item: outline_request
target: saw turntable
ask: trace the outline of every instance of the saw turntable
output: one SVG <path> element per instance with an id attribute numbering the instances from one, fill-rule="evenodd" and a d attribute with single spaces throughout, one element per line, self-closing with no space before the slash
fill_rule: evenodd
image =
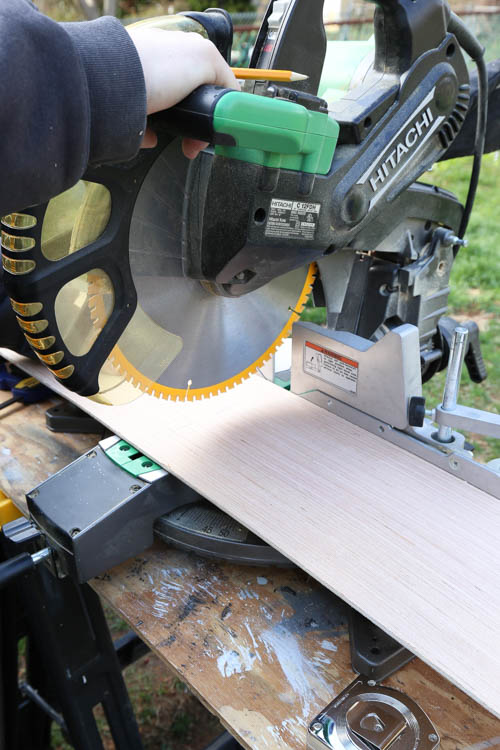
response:
<path id="1" fill-rule="evenodd" d="M 296 69 L 309 77 L 286 86 L 247 81 L 244 92 L 203 86 L 174 108 L 150 118 L 159 144 L 125 164 L 89 168 L 81 182 L 48 203 L 2 218 L 2 264 L 11 304 L 33 354 L 70 390 L 111 406 L 126 403 L 145 392 L 159 398 L 186 401 L 213 397 L 261 370 L 293 330 L 290 373 L 279 372 L 279 380 L 297 394 L 453 473 L 459 457 L 465 480 L 500 498 L 498 465 L 479 466 L 459 429 L 500 437 L 500 416 L 458 406 L 458 388 L 463 361 L 475 383 L 486 377 L 475 323 L 458 324 L 446 314 L 451 269 L 464 238 L 474 199 L 484 144 L 487 104 L 487 80 L 482 47 L 443 0 L 378 0 L 374 18 L 374 44 L 364 45 L 352 67 L 351 83 L 340 99 L 335 74 L 343 65 L 341 47 L 327 44 L 322 20 L 323 0 L 276 0 L 270 3 L 253 51 L 251 67 Z M 287 560 L 118 437 L 112 436 L 27 495 L 32 522 L 50 549 L 55 573 L 83 582 L 151 545 L 153 532 L 171 544 L 240 562 L 286 564 Z M 450 192 L 416 181 L 445 154 L 457 137 L 473 103 L 464 51 L 478 66 L 477 122 L 470 190 L 464 207 Z M 209 37 L 229 61 L 233 29 L 225 11 L 213 10 L 145 21 L 166 31 L 171 27 Z M 351 745 L 323 732 L 333 707 L 311 729 L 311 747 L 374 747 L 358 732 Z M 442 405 L 428 410 L 422 396 L 422 384 L 449 366 Z M 309 297 L 326 311 L 326 327 L 298 321 Z M 206 141 L 212 145 L 190 163 L 181 152 L 182 135 Z M 434 739 L 423 741 L 417 734 L 407 747 L 435 747 Z M 395 735 L 384 746 L 403 746 Z M 72 486 L 72 504 L 63 502 Z"/>

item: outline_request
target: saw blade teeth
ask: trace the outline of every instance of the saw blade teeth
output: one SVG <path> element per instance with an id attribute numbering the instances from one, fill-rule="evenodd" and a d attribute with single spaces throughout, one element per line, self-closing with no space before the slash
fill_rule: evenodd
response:
<path id="1" fill-rule="evenodd" d="M 317 274 L 317 268 L 315 262 L 309 266 L 305 282 L 298 300 L 293 307 L 289 318 L 279 335 L 267 350 L 245 370 L 232 377 L 227 381 L 210 386 L 199 388 L 189 387 L 188 391 L 173 388 L 151 381 L 133 366 L 123 354 L 117 344 L 108 356 L 107 360 L 123 378 L 128 383 L 142 392 L 148 393 L 154 397 L 178 403 L 182 402 L 186 403 L 213 397 L 229 391 L 235 386 L 243 383 L 247 378 L 256 373 L 262 365 L 270 360 L 284 340 L 289 337 L 294 322 L 299 319 L 301 313 L 305 307 Z M 101 293 L 98 283 L 92 291 L 95 291 L 91 313 L 95 318 L 96 325 L 101 326 L 99 307 L 100 309 Z"/>

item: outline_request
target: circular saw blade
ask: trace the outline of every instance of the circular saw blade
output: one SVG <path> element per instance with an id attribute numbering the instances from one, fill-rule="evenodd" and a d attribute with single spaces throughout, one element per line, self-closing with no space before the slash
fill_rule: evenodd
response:
<path id="1" fill-rule="evenodd" d="M 166 148 L 154 164 L 145 180 L 137 199 L 131 223 L 130 238 L 130 265 L 138 300 L 137 310 L 109 358 L 114 368 L 131 384 L 158 397 L 188 400 L 215 395 L 235 385 L 256 371 L 272 354 L 287 335 L 305 304 L 314 280 L 314 266 L 296 269 L 241 297 L 225 297 L 214 294 L 200 282 L 184 277 L 182 269 L 182 228 L 185 185 L 189 162 L 182 154 L 179 141 L 175 141 Z"/>

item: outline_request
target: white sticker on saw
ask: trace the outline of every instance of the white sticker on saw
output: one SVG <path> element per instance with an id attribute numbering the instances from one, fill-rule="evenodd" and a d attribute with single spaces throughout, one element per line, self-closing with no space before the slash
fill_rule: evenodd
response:
<path id="1" fill-rule="evenodd" d="M 305 373 L 318 378 L 337 387 L 352 393 L 357 393 L 357 386 L 359 370 L 359 362 L 327 349 L 306 340 L 304 347 L 303 368 Z"/>
<path id="2" fill-rule="evenodd" d="M 265 235 L 270 237 L 285 238 L 295 238 L 303 240 L 313 240 L 314 238 L 320 214 L 321 204 L 281 199 L 272 199 L 267 220 L 265 231 Z"/>

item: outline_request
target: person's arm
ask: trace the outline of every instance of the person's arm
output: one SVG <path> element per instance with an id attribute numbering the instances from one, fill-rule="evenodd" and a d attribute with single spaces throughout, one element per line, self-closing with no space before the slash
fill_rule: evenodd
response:
<path id="1" fill-rule="evenodd" d="M 133 158 L 143 142 L 146 126 L 146 114 L 173 105 L 203 82 L 237 87 L 229 68 L 212 44 L 194 34 L 148 30 L 127 32 L 117 19 L 106 17 L 91 22 L 59 24 L 44 16 L 27 0 L 0 0 L 0 215 L 43 202 L 72 186 L 83 175 L 88 163 L 120 162 Z M 186 154 L 192 157 L 201 146 L 187 143 Z"/>
<path id="2" fill-rule="evenodd" d="M 145 89 L 141 63 L 129 36 L 117 20 L 106 18 L 90 23 L 60 25 L 41 14 L 26 0 L 0 1 L 0 165 L 2 178 L 0 182 L 0 214 L 42 202 L 70 187 L 80 178 L 89 162 L 124 160 L 131 158 L 139 147 L 145 126 Z"/>
<path id="3" fill-rule="evenodd" d="M 0 0 L 0 216 L 44 202 L 75 184 L 85 171 L 88 163 L 120 162 L 133 158 L 141 145 L 154 145 L 156 137 L 146 131 L 146 115 L 173 105 L 189 94 L 198 84 L 211 83 L 237 88 L 237 83 L 230 69 L 212 44 L 195 34 L 134 29 L 128 33 L 116 19 L 108 17 L 93 22 L 58 24 L 39 13 L 28 0 Z M 15 319 L 0 278 L 0 345 L 23 353 L 32 354 Z M 193 141 L 184 141 L 186 156 L 194 157 L 203 145 Z"/>

